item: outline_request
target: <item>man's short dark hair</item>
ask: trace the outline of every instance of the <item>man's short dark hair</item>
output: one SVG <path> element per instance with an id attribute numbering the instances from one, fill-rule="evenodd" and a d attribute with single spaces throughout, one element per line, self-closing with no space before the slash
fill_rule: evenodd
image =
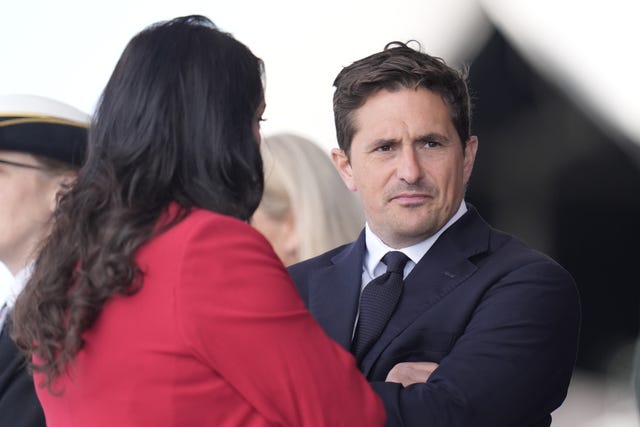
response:
<path id="1" fill-rule="evenodd" d="M 470 127 L 471 117 L 471 104 L 467 82 L 467 69 L 457 70 L 449 66 L 440 58 L 431 56 L 413 48 L 402 42 L 390 42 L 385 46 L 384 50 L 357 61 L 343 69 L 337 76 L 334 82 L 335 89 L 333 101 L 334 115 L 338 143 L 340 148 L 349 156 L 352 139 L 356 131 L 353 119 L 353 113 L 364 104 L 369 97 L 381 90 L 396 91 L 403 88 L 425 88 L 440 95 L 450 109 L 452 121 L 464 146 L 471 133 Z"/>

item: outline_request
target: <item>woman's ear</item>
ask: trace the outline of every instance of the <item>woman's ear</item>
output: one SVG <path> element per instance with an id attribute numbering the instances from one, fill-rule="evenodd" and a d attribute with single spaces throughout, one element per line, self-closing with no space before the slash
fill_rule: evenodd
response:
<path id="1" fill-rule="evenodd" d="M 74 185 L 77 178 L 77 172 L 73 171 L 66 171 L 53 177 L 50 183 L 49 200 L 49 206 L 52 213 L 55 211 L 58 199 L 58 195 L 60 191 L 65 190 L 69 188 Z"/>

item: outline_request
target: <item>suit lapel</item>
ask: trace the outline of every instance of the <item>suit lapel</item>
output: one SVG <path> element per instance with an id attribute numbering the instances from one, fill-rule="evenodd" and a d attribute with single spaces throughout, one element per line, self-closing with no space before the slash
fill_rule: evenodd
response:
<path id="1" fill-rule="evenodd" d="M 362 268 L 365 250 L 364 232 L 362 232 L 357 240 L 333 257 L 331 265 L 317 271 L 311 279 L 309 287 L 309 310 L 328 335 L 348 351 L 350 350 L 353 328 L 357 312 L 362 276 Z"/>
<path id="2" fill-rule="evenodd" d="M 480 217 L 472 206 L 468 212 L 457 222 L 444 232 L 406 278 L 403 293 L 396 309 L 383 333 L 362 361 L 362 369 L 366 377 L 381 354 L 390 342 L 439 301 L 444 298 L 461 283 L 475 272 L 477 266 L 468 259 L 487 250 L 489 241 L 489 228 Z"/>
<path id="3" fill-rule="evenodd" d="M 7 316 L 3 329 L 0 334 L 0 390 L 5 391 L 15 376 L 15 371 L 21 361 L 18 349 L 11 339 L 10 336 L 11 321 L 9 316 Z"/>

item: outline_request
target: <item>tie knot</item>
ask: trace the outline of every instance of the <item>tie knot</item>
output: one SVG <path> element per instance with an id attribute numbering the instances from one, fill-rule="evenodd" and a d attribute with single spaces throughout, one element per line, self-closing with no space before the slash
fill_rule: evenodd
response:
<path id="1" fill-rule="evenodd" d="M 405 254 L 399 251 L 393 251 L 385 254 L 382 260 L 387 266 L 387 272 L 391 272 L 403 274 L 404 267 L 409 259 Z"/>

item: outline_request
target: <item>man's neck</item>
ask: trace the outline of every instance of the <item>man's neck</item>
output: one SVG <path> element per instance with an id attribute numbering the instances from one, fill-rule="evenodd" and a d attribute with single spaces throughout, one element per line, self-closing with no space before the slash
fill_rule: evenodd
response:
<path id="1" fill-rule="evenodd" d="M 464 215 L 467 211 L 466 203 L 463 200 L 455 214 L 448 220 L 446 224 L 435 233 L 423 240 L 411 245 L 400 248 L 393 248 L 385 244 L 380 237 L 376 235 L 370 227 L 368 223 L 365 224 L 365 233 L 366 251 L 364 263 L 365 269 L 372 273 L 375 267 L 387 252 L 397 250 L 401 251 L 407 255 L 414 264 L 417 264 L 437 240 L 442 233 Z"/>

